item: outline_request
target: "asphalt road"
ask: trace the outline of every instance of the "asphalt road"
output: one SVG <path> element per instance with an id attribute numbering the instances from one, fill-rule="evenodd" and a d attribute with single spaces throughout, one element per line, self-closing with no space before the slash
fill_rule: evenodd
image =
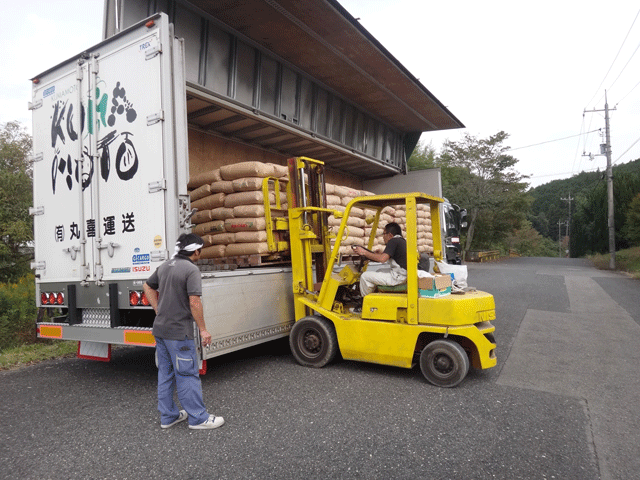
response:
<path id="1" fill-rule="evenodd" d="M 0 373 L 0 479 L 144 479 L 148 478 L 295 479 L 395 479 L 640 479 L 640 421 L 640 381 L 635 368 L 640 355 L 640 282 L 615 274 L 596 270 L 581 260 L 543 259 L 513 259 L 493 264 L 469 264 L 469 284 L 495 294 L 497 312 L 498 367 L 485 371 L 472 371 L 459 387 L 445 390 L 426 383 L 419 371 L 342 361 L 319 370 L 300 367 L 294 361 L 284 340 L 210 360 L 203 382 L 204 398 L 211 412 L 224 416 L 228 424 L 214 431 L 192 431 L 183 423 L 166 430 L 160 429 L 156 405 L 156 373 L 152 349 L 117 348 L 110 363 L 64 359 Z"/>

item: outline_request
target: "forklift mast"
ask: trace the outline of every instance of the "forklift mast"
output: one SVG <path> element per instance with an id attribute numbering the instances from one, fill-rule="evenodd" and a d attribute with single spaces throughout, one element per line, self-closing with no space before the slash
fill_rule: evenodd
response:
<path id="1" fill-rule="evenodd" d="M 288 159 L 290 186 L 289 210 L 290 218 L 289 223 L 292 267 L 294 280 L 294 291 L 311 293 L 319 290 L 324 279 L 331 252 L 330 236 L 328 226 L 328 217 L 335 212 L 327 208 L 323 163 L 306 157 L 297 157 Z M 315 278 L 312 272 L 315 265 Z"/>

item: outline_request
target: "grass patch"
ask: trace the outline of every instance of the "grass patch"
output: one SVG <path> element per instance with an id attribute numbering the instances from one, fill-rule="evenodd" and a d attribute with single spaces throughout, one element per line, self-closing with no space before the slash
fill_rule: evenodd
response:
<path id="1" fill-rule="evenodd" d="M 44 340 L 36 343 L 23 345 L 3 350 L 0 354 L 0 370 L 4 370 L 16 367 L 35 364 L 45 360 L 63 357 L 74 356 L 77 352 L 77 341 L 54 341 Z"/>
<path id="2" fill-rule="evenodd" d="M 633 247 L 633 248 L 617 251 L 615 256 L 616 270 L 625 272 L 636 278 L 640 278 L 640 247 Z M 597 254 L 588 257 L 598 269 L 608 270 L 609 268 L 610 254 Z"/>

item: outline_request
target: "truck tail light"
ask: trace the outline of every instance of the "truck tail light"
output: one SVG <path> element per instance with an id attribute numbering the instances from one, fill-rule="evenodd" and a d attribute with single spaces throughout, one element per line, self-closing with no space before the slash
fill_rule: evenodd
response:
<path id="1" fill-rule="evenodd" d="M 64 292 L 41 292 L 40 300 L 42 305 L 64 305 Z"/>
<path id="2" fill-rule="evenodd" d="M 130 306 L 136 306 L 140 305 L 143 306 L 151 306 L 146 296 L 146 294 L 142 291 L 130 291 L 129 294 Z"/>
<path id="3" fill-rule="evenodd" d="M 141 304 L 145 306 L 150 306 L 150 303 L 147 298 L 145 293 L 143 291 L 141 299 Z"/>
<path id="4" fill-rule="evenodd" d="M 141 292 L 137 291 L 130 291 L 129 297 L 130 301 L 130 305 L 135 306 L 135 305 L 139 305 L 141 297 Z"/>

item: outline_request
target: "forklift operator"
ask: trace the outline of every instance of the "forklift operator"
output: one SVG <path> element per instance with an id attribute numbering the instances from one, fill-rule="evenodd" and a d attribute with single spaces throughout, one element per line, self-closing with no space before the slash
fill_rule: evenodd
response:
<path id="1" fill-rule="evenodd" d="M 407 278 L 407 252 L 406 241 L 402 236 L 402 231 L 400 226 L 394 222 L 390 222 L 384 227 L 383 239 L 386 245 L 385 250 L 381 253 L 376 253 L 359 246 L 354 247 L 355 253 L 363 256 L 372 261 L 389 264 L 388 266 L 375 271 L 366 270 L 360 277 L 360 289 L 362 297 L 373 292 L 377 285 L 388 286 L 393 286 L 405 283 Z"/>

